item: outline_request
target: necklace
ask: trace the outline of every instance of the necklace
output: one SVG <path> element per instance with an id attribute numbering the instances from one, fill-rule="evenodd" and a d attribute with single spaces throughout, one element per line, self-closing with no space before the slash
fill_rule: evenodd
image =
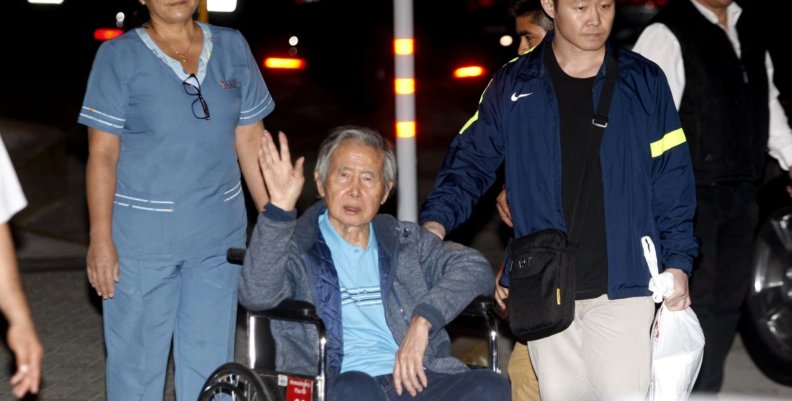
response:
<path id="1" fill-rule="evenodd" d="M 163 42 L 168 45 L 172 51 L 177 56 L 178 60 L 182 63 L 187 63 L 188 59 L 187 56 L 189 52 L 192 47 L 195 35 L 195 28 L 194 28 L 190 37 L 189 42 L 187 47 L 184 51 L 180 51 L 174 47 L 171 43 L 167 41 L 161 36 L 157 33 L 153 26 L 149 25 L 150 29 L 154 34 L 156 36 Z"/>

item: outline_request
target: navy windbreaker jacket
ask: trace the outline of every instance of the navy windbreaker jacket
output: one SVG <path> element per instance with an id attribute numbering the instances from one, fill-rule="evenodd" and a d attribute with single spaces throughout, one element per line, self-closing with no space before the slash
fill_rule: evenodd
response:
<path id="1" fill-rule="evenodd" d="M 650 295 L 647 286 L 650 276 L 640 241 L 642 236 L 650 236 L 658 249 L 661 269 L 675 267 L 690 273 L 693 259 L 698 249 L 692 225 L 696 202 L 694 177 L 688 148 L 665 76 L 657 65 L 634 52 L 609 44 L 606 51 L 619 51 L 618 77 L 600 149 L 608 265 L 608 294 L 611 299 Z M 543 47 L 549 45 L 553 36 L 551 32 L 536 49 L 509 62 L 496 73 L 482 96 L 477 112 L 465 125 L 452 143 L 436 180 L 435 187 L 426 200 L 420 214 L 420 222 L 435 221 L 451 231 L 469 218 L 475 204 L 494 181 L 499 166 L 505 162 L 505 178 L 516 238 L 547 228 L 566 230 L 561 198 L 561 153 L 558 106 L 551 79 L 543 61 Z M 592 94 L 596 108 L 607 65 L 607 60 L 597 73 Z"/>

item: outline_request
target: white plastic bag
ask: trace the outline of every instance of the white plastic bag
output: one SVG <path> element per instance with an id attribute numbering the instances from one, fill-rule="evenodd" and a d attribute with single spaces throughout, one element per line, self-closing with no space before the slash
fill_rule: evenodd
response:
<path id="1" fill-rule="evenodd" d="M 657 313 L 651 329 L 652 353 L 650 386 L 646 397 L 646 401 L 684 401 L 688 399 L 699 372 L 703 357 L 704 335 L 696 315 L 690 307 L 680 311 L 669 311 L 664 301 Z M 654 294 L 653 299 L 657 302 L 673 293 L 673 277 L 670 281 L 662 276 L 670 273 L 658 274 L 657 260 L 653 243 L 649 237 L 642 237 L 644 255 L 647 261 L 652 278 L 649 285 Z"/>
<path id="2" fill-rule="evenodd" d="M 652 346 L 650 387 L 646 399 L 650 401 L 684 401 L 688 399 L 699 372 L 702 362 L 704 342 L 704 335 L 698 320 L 691 308 L 687 308 L 681 311 L 669 311 L 664 302 L 657 313 L 651 330 Z"/>

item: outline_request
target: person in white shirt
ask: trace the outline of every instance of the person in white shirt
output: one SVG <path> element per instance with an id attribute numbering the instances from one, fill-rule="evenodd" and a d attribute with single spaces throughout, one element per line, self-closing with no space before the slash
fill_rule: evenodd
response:
<path id="1" fill-rule="evenodd" d="M 27 392 L 37 394 L 39 389 L 43 348 L 37 336 L 27 301 L 21 283 L 10 230 L 8 222 L 13 215 L 25 207 L 27 203 L 2 140 L 0 138 L 0 310 L 8 321 L 7 342 L 15 357 L 17 371 L 11 378 L 12 393 L 18 398 L 22 398 Z"/>
<path id="2" fill-rule="evenodd" d="M 749 288 L 753 246 L 753 233 L 758 223 L 758 206 L 755 200 L 755 193 L 763 178 L 768 154 L 786 171 L 792 163 L 792 133 L 778 98 L 778 91 L 773 82 L 773 66 L 767 49 L 766 36 L 762 36 L 760 16 L 743 9 L 731 0 L 676 0 L 668 4 L 642 32 L 632 49 L 658 64 L 666 75 L 690 146 L 697 186 L 698 205 L 695 222 L 695 232 L 701 243 L 701 251 L 690 282 L 692 306 L 700 320 L 706 339 L 703 364 L 694 391 L 716 393 L 721 389 L 725 359 L 733 341 L 743 302 Z"/>

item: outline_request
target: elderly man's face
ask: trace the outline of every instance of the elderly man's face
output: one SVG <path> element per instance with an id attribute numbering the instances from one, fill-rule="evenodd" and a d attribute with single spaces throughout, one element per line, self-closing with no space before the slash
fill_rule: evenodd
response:
<path id="1" fill-rule="evenodd" d="M 323 186 L 317 173 L 315 176 L 319 194 L 326 200 L 331 224 L 341 233 L 351 227 L 366 229 L 368 224 L 375 216 L 379 208 L 387 199 L 389 190 L 394 183 L 388 183 L 387 190 L 382 173 L 384 160 L 383 155 L 374 148 L 352 141 L 347 140 L 341 143 L 334 151 L 331 157 L 331 163 L 327 173 L 326 182 Z"/>

